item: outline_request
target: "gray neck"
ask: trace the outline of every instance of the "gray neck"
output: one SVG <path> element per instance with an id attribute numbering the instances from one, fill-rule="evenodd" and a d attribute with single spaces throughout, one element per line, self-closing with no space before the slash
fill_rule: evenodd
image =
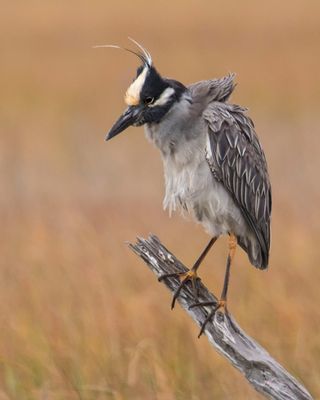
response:
<path id="1" fill-rule="evenodd" d="M 178 102 L 174 104 L 168 112 L 159 123 L 145 124 L 145 130 L 146 136 L 161 152 L 164 157 L 173 154 L 176 150 L 177 143 L 182 144 L 182 142 L 188 141 L 197 135 L 197 125 L 200 119 L 196 117 L 201 114 L 199 109 L 199 105 L 193 104 L 189 92 L 184 93 Z"/>

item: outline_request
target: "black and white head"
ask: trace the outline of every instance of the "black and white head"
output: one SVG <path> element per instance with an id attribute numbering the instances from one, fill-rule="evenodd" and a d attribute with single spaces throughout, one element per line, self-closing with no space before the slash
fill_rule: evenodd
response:
<path id="1" fill-rule="evenodd" d="M 140 126 L 147 123 L 159 123 L 171 108 L 175 102 L 179 101 L 182 94 L 186 89 L 184 85 L 176 81 L 164 78 L 160 75 L 154 66 L 150 55 L 142 46 L 132 39 L 128 38 L 140 49 L 137 51 L 123 49 L 136 55 L 141 60 L 142 64 L 137 70 L 137 75 L 127 90 L 125 96 L 125 102 L 128 107 L 112 127 L 106 137 L 106 141 L 120 133 L 130 126 Z M 105 46 L 96 46 L 99 47 L 105 47 L 122 48 L 118 46 L 109 45 Z"/>

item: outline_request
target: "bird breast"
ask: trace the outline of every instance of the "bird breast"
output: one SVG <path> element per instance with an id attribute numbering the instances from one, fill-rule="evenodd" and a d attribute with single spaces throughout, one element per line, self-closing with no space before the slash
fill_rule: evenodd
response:
<path id="1" fill-rule="evenodd" d="M 235 204 L 232 198 L 225 188 L 213 176 L 205 157 L 206 145 L 203 141 L 195 140 L 180 142 L 179 149 L 173 152 L 163 156 L 165 183 L 165 195 L 163 205 L 165 210 L 167 208 L 170 214 L 175 211 L 180 211 L 184 215 L 189 215 L 198 222 L 202 224 L 207 232 L 213 236 L 217 236 L 231 232 L 242 236 L 245 232 L 246 228 L 246 224 L 239 209 Z"/>

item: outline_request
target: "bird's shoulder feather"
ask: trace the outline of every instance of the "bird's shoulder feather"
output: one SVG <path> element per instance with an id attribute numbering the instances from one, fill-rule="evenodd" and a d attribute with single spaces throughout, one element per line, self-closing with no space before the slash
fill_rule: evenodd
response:
<path id="1" fill-rule="evenodd" d="M 226 76 L 218 79 L 204 80 L 197 82 L 192 84 L 187 87 L 191 95 L 194 102 L 198 101 L 203 102 L 207 104 L 214 101 L 224 102 L 227 101 L 236 86 L 234 82 L 235 74 L 230 73 Z"/>

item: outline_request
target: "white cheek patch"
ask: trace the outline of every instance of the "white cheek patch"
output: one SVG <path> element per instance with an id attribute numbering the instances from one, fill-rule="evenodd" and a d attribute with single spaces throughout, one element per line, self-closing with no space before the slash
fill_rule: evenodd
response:
<path id="1" fill-rule="evenodd" d="M 170 98 L 174 93 L 174 89 L 170 87 L 165 89 L 157 100 L 152 104 L 150 104 L 150 107 L 152 107 L 164 105 L 167 103 Z"/>
<path id="2" fill-rule="evenodd" d="M 128 106 L 138 105 L 140 101 L 140 94 L 146 78 L 148 70 L 149 69 L 146 65 L 141 73 L 134 81 L 129 87 L 127 91 L 125 97 L 125 101 Z"/>

